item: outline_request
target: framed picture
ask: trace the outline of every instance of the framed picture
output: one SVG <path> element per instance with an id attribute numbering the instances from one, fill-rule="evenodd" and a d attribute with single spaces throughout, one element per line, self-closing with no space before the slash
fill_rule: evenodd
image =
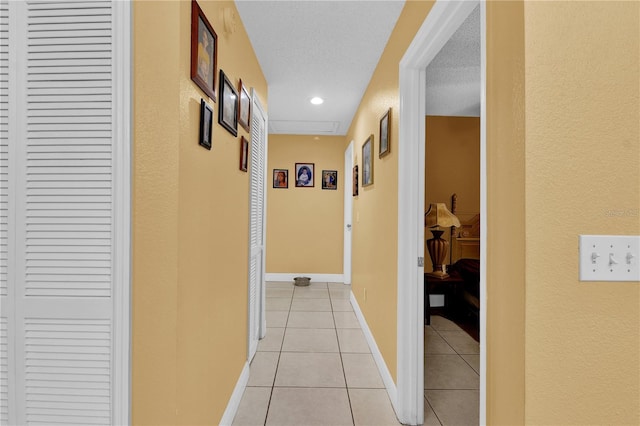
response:
<path id="1" fill-rule="evenodd" d="M 380 120 L 379 148 L 379 159 L 390 153 L 390 140 L 389 136 L 390 128 L 390 121 L 391 107 L 382 117 Z"/>
<path id="2" fill-rule="evenodd" d="M 242 128 L 248 132 L 250 131 L 250 109 L 251 99 L 247 90 L 240 79 L 239 83 L 238 92 L 240 97 L 239 101 L 238 118 L 238 123 Z"/>
<path id="3" fill-rule="evenodd" d="M 314 187 L 314 163 L 295 163 L 295 176 L 296 180 L 295 187 Z"/>
<path id="4" fill-rule="evenodd" d="M 358 192 L 358 165 L 353 166 L 353 177 L 352 182 L 353 186 L 352 190 L 352 194 L 354 197 L 359 195 Z"/>
<path id="5" fill-rule="evenodd" d="M 288 169 L 274 169 L 273 172 L 273 188 L 288 188 Z"/>
<path id="6" fill-rule="evenodd" d="M 219 78 L 220 82 L 219 86 L 220 98 L 220 103 L 218 112 L 218 122 L 228 131 L 234 136 L 237 136 L 238 112 L 238 95 L 234 87 L 221 68 Z"/>
<path id="7" fill-rule="evenodd" d="M 191 78 L 205 94 L 209 96 L 214 102 L 216 101 L 215 82 L 217 59 L 217 36 L 211 25 L 195 0 L 192 0 L 191 27 Z"/>
<path id="8" fill-rule="evenodd" d="M 373 148 L 374 136 L 370 135 L 368 139 L 365 142 L 362 147 L 362 159 L 363 167 L 362 186 L 364 187 L 373 184 Z"/>
<path id="9" fill-rule="evenodd" d="M 322 170 L 322 190 L 337 190 L 337 170 Z"/>
<path id="10" fill-rule="evenodd" d="M 242 171 L 247 172 L 248 158 L 248 147 L 249 145 L 247 139 L 246 140 L 244 136 L 242 136 L 240 142 L 240 158 L 239 169 Z"/>
<path id="11" fill-rule="evenodd" d="M 213 111 L 211 107 L 206 103 L 204 99 L 201 99 L 200 118 L 199 144 L 211 151 L 212 145 L 212 123 Z"/>

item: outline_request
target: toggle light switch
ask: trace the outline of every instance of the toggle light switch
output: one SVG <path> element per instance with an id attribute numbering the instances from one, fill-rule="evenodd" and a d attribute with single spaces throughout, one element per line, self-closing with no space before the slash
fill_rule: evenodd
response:
<path id="1" fill-rule="evenodd" d="M 580 235 L 579 247 L 580 277 L 581 281 L 640 281 L 640 266 L 638 260 L 640 253 L 640 236 L 618 236 L 596 235 Z M 602 257 L 605 253 L 609 256 Z"/>

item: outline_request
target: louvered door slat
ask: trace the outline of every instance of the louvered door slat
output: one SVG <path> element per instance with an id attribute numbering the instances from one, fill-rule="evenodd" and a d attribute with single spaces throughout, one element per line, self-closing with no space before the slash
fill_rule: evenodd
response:
<path id="1" fill-rule="evenodd" d="M 8 4 L 2 0 L 0 4 L 0 315 L 0 424 L 4 425 L 9 423 L 9 368 L 13 367 L 9 362 L 8 318 L 7 314 L 8 300 L 8 281 L 9 241 L 8 237 L 9 215 L 8 205 L 9 185 L 9 156 L 8 133 L 9 109 L 8 103 L 9 89 L 9 77 L 8 72 L 9 56 L 8 19 L 9 15 Z"/>

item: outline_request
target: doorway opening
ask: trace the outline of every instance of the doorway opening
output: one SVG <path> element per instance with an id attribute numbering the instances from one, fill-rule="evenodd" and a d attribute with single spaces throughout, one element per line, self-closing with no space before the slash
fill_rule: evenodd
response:
<path id="1" fill-rule="evenodd" d="M 424 242 L 425 186 L 425 162 L 426 68 L 474 10 L 479 6 L 480 12 L 480 215 L 479 308 L 480 337 L 479 423 L 484 424 L 486 420 L 486 329 L 486 255 L 484 235 L 486 235 L 486 151 L 485 97 L 486 91 L 485 77 L 486 63 L 486 6 L 484 2 L 454 2 L 437 1 L 400 62 L 400 117 L 399 136 L 398 243 L 398 324 L 397 413 L 400 421 L 406 424 L 422 424 L 424 420 L 424 270 L 425 246 Z"/>

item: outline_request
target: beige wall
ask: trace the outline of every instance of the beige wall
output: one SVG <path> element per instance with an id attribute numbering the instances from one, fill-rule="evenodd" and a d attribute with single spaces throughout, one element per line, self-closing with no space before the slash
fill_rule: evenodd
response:
<path id="1" fill-rule="evenodd" d="M 525 22 L 526 198 L 526 422 L 532 424 L 640 424 L 640 286 L 636 283 L 578 282 L 578 235 L 583 234 L 640 235 L 640 108 L 640 2 L 525 2 Z M 610 215 L 610 211 L 622 211 L 622 215 Z"/>
<path id="2" fill-rule="evenodd" d="M 480 121 L 479 117 L 426 116 L 425 124 L 425 213 L 431 203 L 444 203 L 451 209 L 451 194 L 457 194 L 457 208 L 456 215 L 463 223 L 471 219 L 480 212 Z M 425 252 L 425 270 L 432 270 L 432 264 L 427 252 Z M 450 240 L 450 232 L 445 232 L 442 237 L 448 241 Z M 433 238 L 432 234 L 426 227 L 426 239 Z M 444 263 L 449 264 L 449 254 Z"/>
<path id="3" fill-rule="evenodd" d="M 487 2 L 487 46 L 486 115 L 487 131 L 486 153 L 487 169 L 487 233 L 486 237 L 487 323 L 487 369 L 486 373 L 487 391 L 487 423 L 498 425 L 518 425 L 524 423 L 525 383 L 524 371 L 525 351 L 525 175 L 524 152 L 525 145 L 524 122 L 525 118 L 524 105 L 525 88 L 524 81 L 524 2 L 520 1 L 504 2 Z"/>
<path id="4" fill-rule="evenodd" d="M 433 4 L 427 1 L 411 1 L 406 3 L 393 32 L 377 66 L 347 135 L 346 141 L 353 140 L 356 162 L 362 171 L 362 145 L 370 135 L 374 134 L 374 182 L 371 186 L 361 187 L 353 205 L 352 268 L 352 290 L 374 336 L 388 368 L 395 380 L 396 375 L 397 343 L 397 296 L 398 166 L 397 152 L 398 134 L 398 114 L 399 98 L 398 94 L 399 62 Z M 390 153 L 379 159 L 379 120 L 390 107 L 392 108 L 390 120 Z"/>
<path id="5" fill-rule="evenodd" d="M 190 42 L 191 2 L 137 1 L 134 5 L 134 106 L 132 366 L 132 424 L 218 424 L 246 360 L 247 344 L 248 174 L 238 170 L 240 135 L 249 136 L 240 127 L 237 139 L 216 123 L 218 103 L 209 102 L 214 108 L 213 148 L 210 152 L 198 145 L 200 99 L 205 96 L 190 78 Z M 235 8 L 234 2 L 200 2 L 202 8 L 218 35 L 218 65 L 237 86 L 239 77 L 247 87 L 256 87 L 264 106 L 267 100 L 267 85 L 241 22 L 234 34 L 224 34 L 220 11 L 225 7 Z"/>
<path id="6" fill-rule="evenodd" d="M 267 243 L 266 273 L 297 273 L 342 274 L 343 270 L 344 162 L 345 138 L 340 136 L 276 135 L 269 135 L 268 159 L 267 220 Z M 300 163 L 315 163 L 314 187 L 295 187 L 295 162 Z M 338 170 L 338 190 L 322 190 L 322 170 Z M 285 189 L 273 189 L 273 170 L 277 169 L 289 169 L 289 187 Z"/>

